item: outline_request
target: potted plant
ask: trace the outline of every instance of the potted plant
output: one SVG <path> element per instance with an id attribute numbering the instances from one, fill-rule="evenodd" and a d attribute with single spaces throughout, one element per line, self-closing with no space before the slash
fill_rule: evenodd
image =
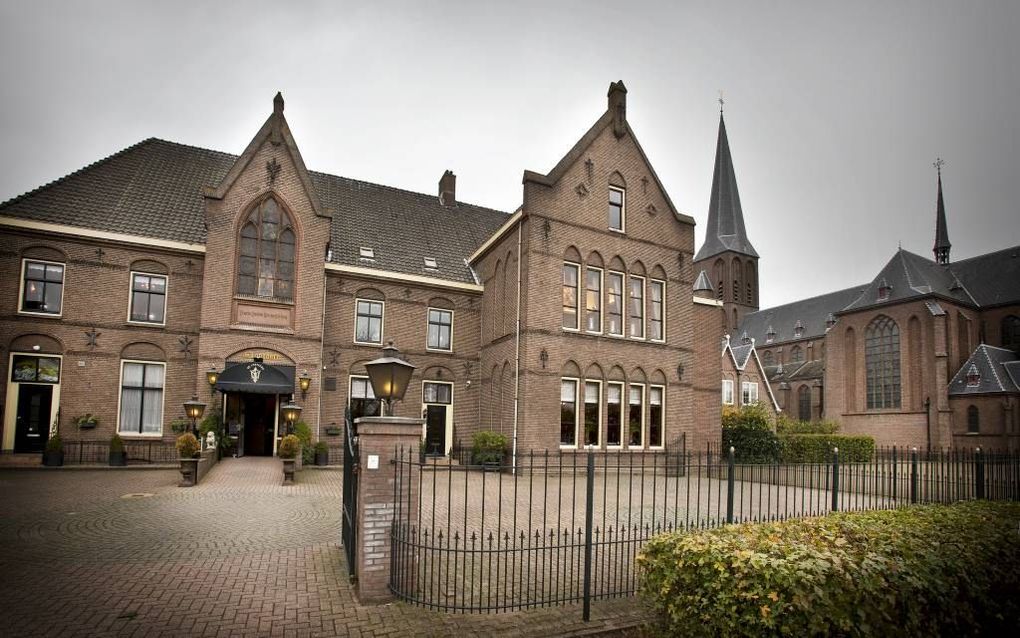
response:
<path id="1" fill-rule="evenodd" d="M 99 423 L 99 417 L 90 413 L 86 413 L 86 414 L 76 417 L 75 420 L 76 425 L 81 429 L 94 429 Z"/>
<path id="2" fill-rule="evenodd" d="M 507 437 L 500 433 L 489 431 L 479 431 L 473 437 L 472 458 L 474 463 L 482 466 L 485 471 L 498 471 L 502 465 L 508 443 Z"/>
<path id="3" fill-rule="evenodd" d="M 200 446 L 196 437 L 192 433 L 188 432 L 176 438 L 176 448 L 179 454 L 180 466 L 180 470 L 182 478 L 179 487 L 187 487 L 194 486 L 197 482 L 197 472 L 199 460 L 198 455 L 200 450 Z"/>
<path id="4" fill-rule="evenodd" d="M 310 426 L 303 420 L 299 420 L 294 425 L 293 434 L 298 438 L 300 446 L 299 453 L 296 457 L 297 461 L 296 469 L 300 471 L 304 465 L 311 465 L 315 460 L 315 450 L 311 442 L 312 438 L 312 434 Z"/>
<path id="5" fill-rule="evenodd" d="M 182 417 L 178 417 L 170 422 L 170 427 L 173 433 L 177 435 L 183 434 L 189 431 L 191 427 L 191 423 L 189 420 Z"/>
<path id="6" fill-rule="evenodd" d="M 114 434 L 110 441 L 109 452 L 109 466 L 121 467 L 127 465 L 127 459 L 124 442 L 118 434 Z"/>
<path id="7" fill-rule="evenodd" d="M 337 436 L 341 434 L 341 427 L 335 423 L 331 423 L 325 427 L 325 433 L 330 436 Z"/>
<path id="8" fill-rule="evenodd" d="M 50 467 L 58 467 L 63 465 L 63 447 L 62 440 L 59 434 L 56 434 L 49 438 L 46 445 L 43 457 L 43 465 Z"/>
<path id="9" fill-rule="evenodd" d="M 283 437 L 278 446 L 278 454 L 283 461 L 284 477 L 283 485 L 294 485 L 294 479 L 296 458 L 300 451 L 300 441 L 297 436 L 291 434 Z"/>
<path id="10" fill-rule="evenodd" d="M 315 466 L 324 466 L 328 465 L 329 451 L 327 444 L 322 441 L 318 441 L 314 447 L 315 459 Z"/>

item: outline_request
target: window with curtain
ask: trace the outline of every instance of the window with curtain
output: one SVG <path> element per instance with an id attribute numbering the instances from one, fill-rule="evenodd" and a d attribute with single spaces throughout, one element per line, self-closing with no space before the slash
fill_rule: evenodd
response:
<path id="1" fill-rule="evenodd" d="M 165 321 L 166 286 L 167 280 L 166 276 L 140 273 L 132 273 L 131 321 L 161 324 Z"/>
<path id="2" fill-rule="evenodd" d="M 629 433 L 628 446 L 635 447 L 639 447 L 643 446 L 643 441 L 644 393 L 644 387 L 640 385 L 631 385 L 629 389 L 628 412 L 628 427 Z"/>
<path id="3" fill-rule="evenodd" d="M 586 271 L 586 330 L 589 332 L 601 332 L 602 328 L 601 312 L 602 306 L 602 270 L 589 267 Z"/>
<path id="4" fill-rule="evenodd" d="M 757 404 L 759 399 L 758 394 L 758 383 L 754 382 L 742 382 L 742 405 L 750 405 Z"/>
<path id="5" fill-rule="evenodd" d="M 608 383 L 606 392 L 607 414 L 607 427 L 606 446 L 622 446 L 622 406 L 623 384 L 619 383 Z"/>
<path id="6" fill-rule="evenodd" d="M 21 312 L 41 313 L 57 315 L 61 314 L 64 273 L 64 264 L 31 260 L 24 260 L 24 269 L 23 291 L 21 305 Z"/>
<path id="7" fill-rule="evenodd" d="M 722 382 L 722 402 L 726 405 L 734 405 L 734 381 L 725 379 Z"/>
<path id="8" fill-rule="evenodd" d="M 380 401 L 376 399 L 368 377 L 352 376 L 350 380 L 349 406 L 352 420 L 364 416 L 380 416 Z"/>
<path id="9" fill-rule="evenodd" d="M 609 335 L 618 336 L 623 336 L 624 332 L 623 317 L 623 296 L 624 274 L 616 272 L 609 272 L 607 275 L 606 292 L 606 330 Z"/>
<path id="10" fill-rule="evenodd" d="M 427 340 L 427 345 L 429 349 L 441 350 L 448 351 L 452 350 L 452 322 L 453 312 L 448 310 L 436 309 L 429 308 L 428 313 Z"/>
<path id="11" fill-rule="evenodd" d="M 809 386 L 801 386 L 798 391 L 798 418 L 802 421 L 810 421 L 812 416 L 811 411 L 811 394 Z"/>
<path id="12" fill-rule="evenodd" d="M 901 407 L 901 384 L 899 327 L 889 316 L 881 315 L 873 320 L 868 326 L 865 333 L 865 356 L 866 378 L 867 409 L 876 409 L 897 408 Z"/>
<path id="13" fill-rule="evenodd" d="M 570 330 L 577 330 L 579 326 L 578 323 L 578 310 L 579 266 L 575 264 L 564 263 L 563 267 L 562 296 L 562 303 L 563 307 L 562 318 L 562 328 Z"/>
<path id="14" fill-rule="evenodd" d="M 608 215 L 609 227 L 610 229 L 623 232 L 624 228 L 624 203 L 625 195 L 622 189 L 610 187 L 609 192 Z"/>
<path id="15" fill-rule="evenodd" d="M 636 338 L 644 338 L 644 279 L 640 277 L 632 277 L 630 279 L 629 304 L 629 336 Z"/>
<path id="16" fill-rule="evenodd" d="M 600 442 L 600 425 L 601 421 L 600 402 L 601 382 L 597 381 L 585 380 L 584 434 L 584 445 L 589 446 L 599 446 Z"/>
<path id="17" fill-rule="evenodd" d="M 648 429 L 649 447 L 663 447 L 664 421 L 664 388 L 660 386 L 650 386 L 649 391 Z"/>
<path id="18" fill-rule="evenodd" d="M 578 381 L 574 379 L 561 379 L 561 413 L 560 446 L 571 447 L 576 446 L 577 424 L 577 399 Z"/>
<path id="19" fill-rule="evenodd" d="M 271 196 L 252 210 L 240 231 L 237 290 L 238 294 L 285 300 L 293 300 L 294 269 L 296 237 L 294 228 L 288 215 Z"/>
<path id="20" fill-rule="evenodd" d="M 122 366 L 121 397 L 120 415 L 118 430 L 121 434 L 145 434 L 160 435 L 162 430 L 163 396 L 165 364 L 123 361 Z"/>
<path id="21" fill-rule="evenodd" d="M 651 280 L 649 285 L 650 305 L 649 330 L 649 336 L 651 340 L 662 341 L 665 339 L 664 328 L 665 323 L 664 318 L 665 307 L 664 302 L 664 292 L 665 284 L 663 281 Z"/>
<path id="22" fill-rule="evenodd" d="M 361 343 L 382 344 L 382 327 L 384 302 L 358 299 L 356 303 L 356 314 L 355 341 Z"/>

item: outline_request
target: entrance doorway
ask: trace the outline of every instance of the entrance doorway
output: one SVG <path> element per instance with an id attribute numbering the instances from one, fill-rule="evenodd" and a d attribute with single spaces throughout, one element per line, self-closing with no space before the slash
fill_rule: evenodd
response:
<path id="1" fill-rule="evenodd" d="M 38 452 L 44 448 L 49 436 L 53 387 L 48 385 L 19 384 L 14 447 L 15 452 Z"/>
<path id="2" fill-rule="evenodd" d="M 431 456 L 445 456 L 449 453 L 452 443 L 452 398 L 453 384 L 444 382 L 424 382 L 423 387 L 423 396 L 425 427 L 424 437 L 425 453 Z"/>
<path id="3" fill-rule="evenodd" d="M 275 452 L 278 396 L 273 394 L 236 393 L 226 393 L 224 415 L 228 435 L 235 438 L 237 456 L 273 456 Z"/>

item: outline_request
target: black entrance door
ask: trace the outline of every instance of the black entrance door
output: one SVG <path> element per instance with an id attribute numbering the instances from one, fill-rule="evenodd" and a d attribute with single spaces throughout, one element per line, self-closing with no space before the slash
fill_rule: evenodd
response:
<path id="1" fill-rule="evenodd" d="M 43 450 L 49 435 L 49 419 L 51 412 L 52 386 L 47 385 L 19 384 L 14 447 L 16 452 L 34 452 Z"/>
<path id="2" fill-rule="evenodd" d="M 275 395 L 266 395 L 250 394 L 244 396 L 244 454 L 256 456 L 273 456 L 273 449 L 274 423 L 276 400 Z"/>
<path id="3" fill-rule="evenodd" d="M 446 429 L 447 405 L 428 405 L 426 409 L 426 429 L 425 438 L 426 454 L 442 456 L 445 455 Z"/>

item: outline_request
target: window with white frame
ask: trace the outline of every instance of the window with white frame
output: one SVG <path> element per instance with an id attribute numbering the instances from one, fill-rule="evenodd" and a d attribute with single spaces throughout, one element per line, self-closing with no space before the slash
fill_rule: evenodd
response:
<path id="1" fill-rule="evenodd" d="M 607 414 L 607 422 L 606 445 L 611 447 L 622 446 L 622 423 L 623 419 L 622 396 L 624 387 L 622 383 L 608 383 L 606 392 Z"/>
<path id="2" fill-rule="evenodd" d="M 645 389 L 643 385 L 631 385 L 629 389 L 628 412 L 628 427 L 629 433 L 628 442 L 628 446 L 633 447 L 642 447 L 644 435 L 644 391 Z"/>
<path id="3" fill-rule="evenodd" d="M 586 271 L 586 330 L 590 332 L 600 333 L 602 329 L 602 270 L 594 267 L 589 267 Z"/>
<path id="4" fill-rule="evenodd" d="M 427 348 L 434 350 L 452 351 L 452 330 L 453 312 L 448 310 L 429 308 L 428 313 L 427 340 Z"/>
<path id="5" fill-rule="evenodd" d="M 622 273 L 610 271 L 607 275 L 606 290 L 606 331 L 609 335 L 616 336 L 624 336 L 623 310 L 623 299 L 624 277 Z"/>
<path id="6" fill-rule="evenodd" d="M 569 330 L 578 330 L 578 308 L 579 268 L 578 264 L 564 263 L 563 267 L 562 300 L 563 309 L 562 314 L 562 328 Z"/>
<path id="7" fill-rule="evenodd" d="M 742 382 L 742 405 L 750 405 L 758 403 L 758 382 Z"/>
<path id="8" fill-rule="evenodd" d="M 358 299 L 356 303 L 356 314 L 355 341 L 361 343 L 382 344 L 382 333 L 384 302 Z"/>
<path id="9" fill-rule="evenodd" d="M 130 320 L 134 322 L 152 323 L 161 325 L 165 323 L 167 280 L 167 276 L 132 272 L 131 277 L 131 297 Z"/>
<path id="10" fill-rule="evenodd" d="M 734 405 L 734 382 L 725 378 L 722 382 L 722 402 L 726 405 Z"/>
<path id="11" fill-rule="evenodd" d="M 612 230 L 623 232 L 625 227 L 625 192 L 622 188 L 609 187 L 608 217 L 609 227 Z"/>
<path id="12" fill-rule="evenodd" d="M 362 376 L 350 376 L 349 408 L 352 420 L 364 416 L 381 416 L 380 410 L 381 404 L 375 396 L 369 378 Z"/>
<path id="13" fill-rule="evenodd" d="M 585 380 L 584 429 L 584 445 L 596 447 L 600 445 L 601 404 L 601 381 Z"/>
<path id="14" fill-rule="evenodd" d="M 650 305 L 649 328 L 649 338 L 654 341 L 665 341 L 665 282 L 657 280 L 650 280 L 649 285 Z"/>
<path id="15" fill-rule="evenodd" d="M 65 265 L 60 263 L 25 259 L 23 263 L 23 273 L 21 307 L 22 312 L 56 315 L 61 315 Z"/>
<path id="16" fill-rule="evenodd" d="M 634 338 L 638 338 L 643 339 L 645 335 L 644 328 L 644 290 L 645 280 L 641 277 L 631 276 L 630 280 L 629 301 L 629 335 Z"/>
<path id="17" fill-rule="evenodd" d="M 561 412 L 560 435 L 560 445 L 564 447 L 572 447 L 576 446 L 578 415 L 578 379 L 561 379 Z"/>
<path id="18" fill-rule="evenodd" d="M 649 386 L 648 431 L 649 447 L 655 448 L 663 446 L 664 436 L 664 388 L 661 386 Z"/>
<path id="19" fill-rule="evenodd" d="M 165 374 L 165 363 L 122 361 L 120 408 L 118 431 L 122 434 L 160 435 L 162 431 L 163 401 Z"/>

